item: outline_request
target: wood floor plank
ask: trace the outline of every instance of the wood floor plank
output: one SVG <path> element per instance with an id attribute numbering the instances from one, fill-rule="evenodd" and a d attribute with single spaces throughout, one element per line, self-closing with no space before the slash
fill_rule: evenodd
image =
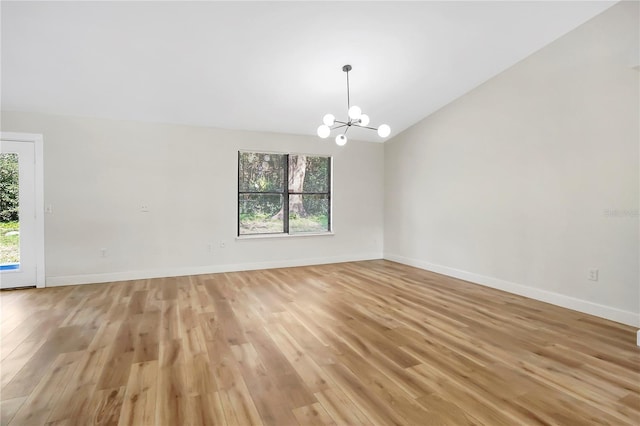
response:
<path id="1" fill-rule="evenodd" d="M 297 420 L 300 425 L 316 425 L 320 426 L 325 425 L 331 425 L 335 426 L 336 424 L 320 403 L 316 403 L 309 406 L 305 406 L 294 409 L 293 412 Z"/>
<path id="2" fill-rule="evenodd" d="M 120 388 L 106 389 L 102 389 L 95 392 L 93 396 L 90 411 L 92 415 L 91 418 L 91 424 L 95 425 L 116 426 L 119 420 L 125 393 L 125 387 L 118 387 Z"/>
<path id="3" fill-rule="evenodd" d="M 40 341 L 47 340 L 49 333 L 56 330 L 61 324 L 64 319 L 62 315 L 53 316 L 42 312 L 35 312 L 32 318 L 24 318 L 12 331 L 2 338 L 2 345 L 0 349 L 0 357 L 3 360 L 10 356 L 14 350 L 26 340 L 31 340 Z"/>
<path id="4" fill-rule="evenodd" d="M 0 363 L 0 385 L 3 389 L 7 385 L 30 359 L 34 354 L 38 353 L 41 347 L 47 341 L 44 339 L 32 339 L 30 338 L 25 340 L 20 344 L 4 359 Z"/>
<path id="5" fill-rule="evenodd" d="M 265 425 L 295 424 L 296 422 L 292 414 L 292 410 L 295 406 L 291 402 L 286 393 L 282 392 L 282 389 L 276 386 L 266 369 L 262 363 L 258 354 L 254 347 L 249 342 L 241 345 L 233 346 L 232 350 L 240 368 L 245 382 L 262 420 Z"/>
<path id="6" fill-rule="evenodd" d="M 201 399 L 201 404 L 203 408 L 203 413 L 202 417 L 204 426 L 213 425 L 218 425 L 223 426 L 228 424 L 225 418 L 219 394 L 218 391 L 203 395 L 198 395 Z"/>
<path id="7" fill-rule="evenodd" d="M 473 425 L 476 423 L 471 415 L 466 413 L 456 402 L 435 394 L 428 394 L 421 397 L 417 400 L 427 411 L 429 414 L 429 424 L 438 425 L 460 425 L 458 426 Z"/>
<path id="8" fill-rule="evenodd" d="M 145 312 L 135 316 L 134 322 L 135 328 L 135 333 L 133 336 L 134 353 L 132 361 L 135 363 L 158 360 L 159 358 L 159 334 L 158 329 L 160 322 L 160 312 L 156 311 Z"/>
<path id="9" fill-rule="evenodd" d="M 226 420 L 229 425 L 235 425 L 239 426 L 250 425 L 259 426 L 264 425 L 247 388 L 244 381 L 240 380 L 234 387 L 225 391 L 220 391 L 220 398 L 222 407 Z"/>
<path id="10" fill-rule="evenodd" d="M 157 386 L 159 365 L 158 360 L 132 364 L 119 417 L 118 424 L 123 425 L 151 425 L 155 423 Z"/>
<path id="11" fill-rule="evenodd" d="M 67 384 L 61 392 L 58 402 L 48 418 L 48 422 L 60 422 L 64 420 L 72 420 L 88 415 L 90 409 L 90 405 L 93 395 L 96 391 L 98 381 L 101 376 L 109 354 L 108 349 L 99 349 L 84 352 Z"/>
<path id="12" fill-rule="evenodd" d="M 53 362 L 52 368 L 43 376 L 42 376 L 37 385 L 9 423 L 13 425 L 42 424 L 46 422 L 50 414 L 55 408 L 60 395 L 60 391 L 64 389 L 73 373 L 77 363 L 82 355 L 82 352 L 61 353 Z"/>
<path id="13" fill-rule="evenodd" d="M 301 378 L 306 387 L 313 393 L 331 387 L 333 383 L 326 373 L 312 360 L 286 330 L 280 326 L 272 326 L 267 328 L 270 335 L 279 349 L 286 357 Z"/>
<path id="14" fill-rule="evenodd" d="M 622 404 L 623 404 L 638 412 L 640 412 L 640 396 L 636 394 L 628 394 L 619 400 Z"/>
<path id="15" fill-rule="evenodd" d="M 79 350 L 85 349 L 88 343 L 86 337 L 80 327 L 73 326 L 71 327 L 61 327 L 52 332 L 45 342 L 29 359 L 19 371 L 6 386 L 2 388 L 2 398 L 11 399 L 17 397 L 29 395 L 36 387 L 40 381 L 50 370 L 55 368 L 54 362 L 58 355 Z"/>
<path id="16" fill-rule="evenodd" d="M 120 326 L 120 328 L 110 349 L 110 353 L 98 383 L 98 389 L 115 389 L 126 385 L 128 380 L 130 368 L 134 358 L 134 353 L 135 349 L 134 344 L 134 333 L 135 325 L 128 321 L 124 321 Z"/>
<path id="17" fill-rule="evenodd" d="M 402 425 L 407 422 L 390 404 L 370 389 L 370 384 L 361 382 L 357 376 L 341 363 L 337 363 L 326 367 L 328 373 L 339 387 L 358 408 L 365 414 L 372 424 L 379 425 Z"/>
<path id="18" fill-rule="evenodd" d="M 380 260 L 304 267 L 138 280 L 81 286 L 0 292 L 0 355 L 0 424 L 5 425 L 255 425 L 475 425 L 599 424 L 640 425 L 640 349 L 635 344 L 635 328 L 388 261 Z"/>
<path id="19" fill-rule="evenodd" d="M 343 391 L 336 387 L 314 394 L 323 407 L 331 417 L 335 423 L 340 425 L 344 424 L 355 425 L 368 425 L 370 422 L 360 410 L 347 396 Z"/>
<path id="20" fill-rule="evenodd" d="M 435 391 L 415 400 L 422 405 L 431 413 L 440 419 L 447 419 L 452 415 L 459 417 L 456 413 L 456 409 L 446 405 L 436 403 L 441 408 L 446 408 L 444 412 L 436 409 L 433 405 L 434 403 L 434 398 L 439 398 L 452 403 L 457 407 L 464 412 L 466 418 L 472 419 L 470 423 L 477 424 L 503 426 L 509 426 L 514 424 L 513 420 L 500 410 L 488 405 L 474 393 L 434 374 L 428 369 L 421 369 L 417 366 L 410 369 L 419 375 L 421 380 L 429 383 Z"/>
<path id="21" fill-rule="evenodd" d="M 10 399 L 0 401 L 0 425 L 8 425 L 22 405 L 27 398 L 26 395 L 25 397 L 21 397 Z"/>
<path id="22" fill-rule="evenodd" d="M 156 400 L 156 409 L 155 416 L 157 424 L 168 425 L 180 425 L 186 423 L 187 416 L 187 401 L 188 395 L 186 391 L 185 376 L 184 366 L 180 364 L 161 366 L 158 370 Z"/>

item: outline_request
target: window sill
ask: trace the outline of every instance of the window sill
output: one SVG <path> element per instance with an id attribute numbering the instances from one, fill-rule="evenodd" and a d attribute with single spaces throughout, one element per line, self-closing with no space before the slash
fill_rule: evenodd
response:
<path id="1" fill-rule="evenodd" d="M 289 234 L 260 234 L 248 235 L 236 236 L 235 238 L 237 241 L 248 240 L 271 239 L 290 238 L 296 238 L 328 236 L 335 236 L 334 232 L 323 232 L 321 233 L 311 233 Z"/>

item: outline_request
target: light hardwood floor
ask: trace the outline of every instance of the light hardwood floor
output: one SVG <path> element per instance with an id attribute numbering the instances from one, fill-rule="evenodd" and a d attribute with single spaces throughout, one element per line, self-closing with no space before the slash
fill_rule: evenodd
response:
<path id="1" fill-rule="evenodd" d="M 430 425 L 613 424 L 640 424 L 640 348 L 636 347 L 634 328 L 387 261 L 371 261 L 320 266 L 146 280 L 31 290 L 1 292 L 1 421 L 3 425 L 139 424 L 144 425 L 227 424 L 231 425 L 394 424 Z"/>

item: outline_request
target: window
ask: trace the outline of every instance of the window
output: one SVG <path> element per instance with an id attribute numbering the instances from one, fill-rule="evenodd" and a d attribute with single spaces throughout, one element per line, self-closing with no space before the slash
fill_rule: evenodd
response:
<path id="1" fill-rule="evenodd" d="M 331 231 L 331 157 L 296 154 L 263 153 L 239 151 L 238 156 L 238 235 L 323 233 Z"/>

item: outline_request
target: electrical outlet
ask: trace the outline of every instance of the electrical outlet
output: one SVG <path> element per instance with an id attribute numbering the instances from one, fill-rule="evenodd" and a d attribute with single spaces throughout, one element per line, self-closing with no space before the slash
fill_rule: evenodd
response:
<path id="1" fill-rule="evenodd" d="M 598 281 L 599 275 L 599 270 L 594 268 L 588 270 L 588 279 L 592 281 Z"/>
<path id="2" fill-rule="evenodd" d="M 220 245 L 219 243 L 220 248 L 225 248 L 226 244 L 225 241 L 220 241 Z"/>
<path id="3" fill-rule="evenodd" d="M 53 208 L 52 204 L 48 204 L 45 208 L 45 213 L 50 214 L 54 213 L 53 212 Z"/>
<path id="4" fill-rule="evenodd" d="M 108 252 L 106 248 L 101 248 L 100 250 L 100 254 L 102 258 L 106 258 L 108 256 Z"/>
<path id="5" fill-rule="evenodd" d="M 149 205 L 145 203 L 143 203 L 142 205 L 141 203 L 140 211 L 143 212 L 149 212 Z"/>

